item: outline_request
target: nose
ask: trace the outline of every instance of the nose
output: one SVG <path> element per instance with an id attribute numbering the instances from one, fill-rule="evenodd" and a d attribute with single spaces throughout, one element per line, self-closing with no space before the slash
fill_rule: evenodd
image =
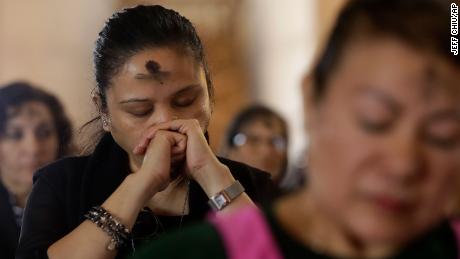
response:
<path id="1" fill-rule="evenodd" d="M 176 118 L 178 118 L 177 117 L 174 110 L 172 108 L 165 105 L 164 106 L 160 106 L 156 107 L 155 111 L 152 116 L 150 121 L 152 125 L 159 124 L 157 123 L 162 123 L 170 121 Z"/>
<path id="2" fill-rule="evenodd" d="M 32 133 L 34 132 L 30 132 L 28 133 L 27 133 L 24 139 L 21 144 L 23 149 L 25 152 L 26 156 L 33 158 L 37 157 L 40 153 L 40 149 L 41 145 L 40 140 Z"/>
<path id="3" fill-rule="evenodd" d="M 260 154 L 266 156 L 270 156 L 274 153 L 276 153 L 276 149 L 273 144 L 272 144 L 270 139 L 266 138 L 268 139 L 261 139 L 261 140 L 258 147 L 258 152 L 260 152 Z"/>
<path id="4" fill-rule="evenodd" d="M 424 161 L 421 146 L 418 142 L 415 134 L 406 134 L 389 142 L 389 149 L 387 150 L 388 154 L 387 161 L 388 168 L 387 173 L 399 181 L 411 181 L 418 178 L 423 175 Z"/>

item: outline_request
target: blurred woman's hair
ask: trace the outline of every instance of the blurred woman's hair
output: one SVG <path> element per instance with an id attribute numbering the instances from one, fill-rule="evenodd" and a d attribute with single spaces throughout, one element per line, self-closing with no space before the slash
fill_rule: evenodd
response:
<path id="1" fill-rule="evenodd" d="M 58 137 L 58 158 L 68 155 L 72 152 L 72 126 L 70 121 L 65 114 L 64 109 L 60 101 L 54 95 L 26 82 L 14 82 L 0 87 L 0 138 L 3 138 L 9 121 L 14 115 L 11 111 L 17 110 L 27 103 L 32 102 L 38 102 L 44 104 L 48 109 L 52 116 Z"/>
<path id="2" fill-rule="evenodd" d="M 281 136 L 285 142 L 286 148 L 288 144 L 288 127 L 286 121 L 277 113 L 273 110 L 265 106 L 257 104 L 247 107 L 239 112 L 234 118 L 227 129 L 224 138 L 224 142 L 221 149 L 220 155 L 224 156 L 228 156 L 228 152 L 232 149 L 236 147 L 234 140 L 236 135 L 237 135 L 247 126 L 252 124 L 252 123 L 260 121 L 267 125 L 271 125 L 273 121 L 278 122 L 281 127 Z M 287 148 L 285 157 L 281 171 L 281 177 L 283 177 L 285 172 L 287 168 Z"/>
<path id="3" fill-rule="evenodd" d="M 286 121 L 277 113 L 271 109 L 265 106 L 261 105 L 254 105 L 245 108 L 239 112 L 231 122 L 226 132 L 224 141 L 225 141 L 224 145 L 230 148 L 235 148 L 234 137 L 245 127 L 251 124 L 256 121 L 264 121 L 270 124 L 272 120 L 278 121 L 281 126 L 281 135 L 286 141 L 288 140 L 287 125 Z"/>
<path id="4" fill-rule="evenodd" d="M 331 32 L 329 39 L 313 70 L 313 78 L 314 88 L 313 97 L 315 102 L 320 101 L 326 90 L 328 80 L 339 64 L 346 48 L 359 40 L 386 38 L 395 38 L 419 50 L 441 57 L 460 67 L 460 59 L 449 51 L 451 38 L 450 29 L 450 1 L 434 0 L 350 0 L 339 15 L 335 25 Z"/>

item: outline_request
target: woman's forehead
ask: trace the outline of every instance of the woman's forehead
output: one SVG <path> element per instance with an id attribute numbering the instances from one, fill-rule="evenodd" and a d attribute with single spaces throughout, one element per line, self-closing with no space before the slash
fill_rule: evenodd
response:
<path id="1" fill-rule="evenodd" d="M 278 119 L 273 116 L 258 116 L 260 117 L 256 117 L 242 125 L 241 126 L 240 131 L 256 131 L 261 128 L 267 130 L 272 131 L 276 133 L 283 133 L 283 129 L 282 124 Z"/>
<path id="2" fill-rule="evenodd" d="M 377 41 L 357 42 L 356 45 L 348 47 L 336 72 L 331 75 L 339 81 L 353 82 L 356 84 L 366 84 L 371 86 L 390 87 L 395 87 L 400 88 L 398 92 L 405 91 L 409 91 L 413 94 L 418 94 L 422 96 L 426 99 L 432 98 L 434 94 L 446 93 L 452 97 L 458 97 L 460 89 L 460 85 L 458 83 L 460 79 L 460 69 L 439 56 L 430 54 L 414 48 L 398 40 L 388 40 L 384 41 Z"/>
<path id="3" fill-rule="evenodd" d="M 7 112 L 8 116 L 8 125 L 12 125 L 16 124 L 20 122 L 45 121 L 52 121 L 52 116 L 50 111 L 47 106 L 43 103 L 36 101 L 32 101 L 23 104 L 17 107 L 10 107 Z"/>
<path id="4" fill-rule="evenodd" d="M 186 52 L 180 51 L 177 48 L 163 47 L 152 48 L 141 51 L 136 54 L 129 59 L 128 59 L 123 68 L 124 72 L 133 74 L 142 73 L 148 75 L 157 75 L 163 73 L 170 73 L 187 72 L 192 74 L 196 74 L 200 70 L 201 66 L 192 55 L 187 54 Z"/>
<path id="5" fill-rule="evenodd" d="M 127 86 L 144 85 L 153 85 L 158 86 L 162 85 L 175 86 L 196 85 L 198 84 L 206 86 L 206 80 L 203 67 L 193 57 L 182 53 L 173 48 L 153 48 L 141 51 L 127 60 L 118 74 L 114 76 L 112 81 L 113 85 L 123 85 Z"/>

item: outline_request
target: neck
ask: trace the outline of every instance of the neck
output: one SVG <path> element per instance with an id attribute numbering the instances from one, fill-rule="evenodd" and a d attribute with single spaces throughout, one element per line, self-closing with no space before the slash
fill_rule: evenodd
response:
<path id="1" fill-rule="evenodd" d="M 360 239 L 354 235 L 332 217 L 323 211 L 325 210 L 316 203 L 307 190 L 304 190 L 295 194 L 282 199 L 275 204 L 275 215 L 282 227 L 295 239 L 306 246 L 320 253 L 335 256 L 349 258 L 380 258 L 392 255 L 398 249 L 394 245 L 370 243 Z"/>
<path id="2" fill-rule="evenodd" d="M 188 200 L 189 190 L 189 180 L 177 179 L 169 184 L 169 186 L 164 190 L 154 195 L 148 202 L 146 206 L 150 208 L 155 214 L 159 215 L 172 216 L 176 216 L 187 215 L 189 212 L 189 204 Z"/>

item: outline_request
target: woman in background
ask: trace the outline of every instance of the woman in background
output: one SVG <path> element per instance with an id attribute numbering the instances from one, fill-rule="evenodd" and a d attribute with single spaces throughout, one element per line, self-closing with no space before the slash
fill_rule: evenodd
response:
<path id="1" fill-rule="evenodd" d="M 0 223 L 0 253 L 3 259 L 13 259 L 19 236 L 23 212 L 29 194 L 32 188 L 32 181 L 33 173 L 39 168 L 69 154 L 71 150 L 72 128 L 69 120 L 65 115 L 62 105 L 56 97 L 36 87 L 24 82 L 14 82 L 0 88 Z"/>
<path id="2" fill-rule="evenodd" d="M 273 181 L 278 185 L 284 177 L 287 167 L 288 134 L 287 123 L 280 115 L 267 107 L 260 105 L 253 105 L 242 110 L 236 116 L 230 124 L 224 139 L 223 156 L 236 161 L 242 162 L 270 173 Z"/>
<path id="3" fill-rule="evenodd" d="M 456 204 L 460 179 L 460 59 L 450 52 L 450 5 L 447 1 L 425 0 L 352 0 L 342 10 L 325 49 L 313 71 L 313 84 L 304 86 L 305 111 L 310 144 L 308 155 L 308 183 L 298 192 L 282 198 L 262 212 L 254 208 L 248 208 L 227 217 L 215 217 L 208 223 L 192 227 L 151 244 L 138 258 L 271 258 L 407 258 L 458 259 L 458 223 L 447 213 Z M 194 233 L 200 233 L 199 239 Z"/>

